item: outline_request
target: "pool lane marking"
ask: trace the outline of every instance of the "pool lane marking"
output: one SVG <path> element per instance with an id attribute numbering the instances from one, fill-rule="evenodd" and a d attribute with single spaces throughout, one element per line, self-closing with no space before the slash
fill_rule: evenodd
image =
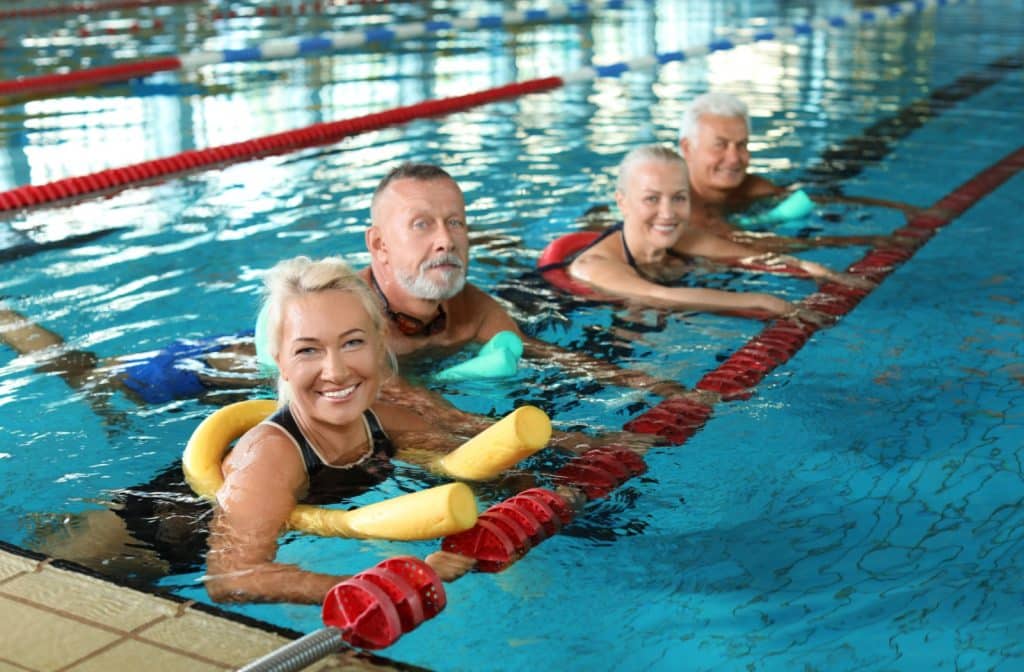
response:
<path id="1" fill-rule="evenodd" d="M 893 234 L 907 238 L 908 248 L 875 247 L 848 267 L 847 271 L 872 280 L 876 287 L 900 265 L 906 262 L 941 228 L 947 225 L 1024 168 L 1024 145 L 982 171 L 914 217 Z M 719 394 L 724 402 L 749 398 L 755 386 L 769 373 L 793 357 L 820 327 L 791 320 L 779 319 L 772 322 L 713 370 L 702 377 L 695 387 L 699 390 Z M 682 397 L 665 400 L 626 424 L 624 429 L 658 435 L 678 446 L 700 429 L 712 413 L 712 406 Z M 837 318 L 847 314 L 873 290 L 854 289 L 837 283 L 828 282 L 802 300 L 803 305 L 825 312 Z"/>
<path id="2" fill-rule="evenodd" d="M 78 201 L 89 197 L 107 195 L 122 189 L 229 164 L 310 147 L 332 144 L 352 135 L 404 123 L 416 119 L 447 114 L 510 98 L 559 88 L 568 83 L 590 81 L 597 77 L 617 77 L 628 71 L 655 68 L 663 64 L 702 56 L 752 42 L 810 35 L 817 26 L 829 29 L 894 20 L 911 12 L 956 3 L 955 1 L 930 0 L 926 1 L 897 3 L 872 10 L 852 11 L 841 17 L 821 18 L 811 22 L 724 39 L 678 51 L 642 57 L 614 65 L 585 67 L 567 75 L 527 80 L 454 97 L 432 100 L 346 120 L 322 123 L 240 142 L 198 150 L 192 150 L 119 168 L 108 169 L 84 176 L 65 178 L 38 186 L 26 185 L 0 193 L 0 212 L 39 207 L 53 203 Z M 132 68 L 133 64 L 106 67 L 111 71 L 118 68 Z M 166 61 L 175 61 L 178 57 L 167 57 Z"/>

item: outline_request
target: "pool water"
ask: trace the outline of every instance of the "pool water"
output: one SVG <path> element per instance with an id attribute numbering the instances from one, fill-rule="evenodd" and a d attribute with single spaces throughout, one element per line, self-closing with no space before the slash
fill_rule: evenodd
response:
<path id="1" fill-rule="evenodd" d="M 713 420 L 683 446 L 648 452 L 649 473 L 588 507 L 579 520 L 501 574 L 472 574 L 449 586 L 446 610 L 384 652 L 389 658 L 439 670 L 598 669 L 1019 669 L 1022 665 L 1021 521 L 1024 377 L 1020 219 L 1024 178 L 1018 174 L 942 231 L 835 327 L 817 334 L 794 359 L 768 376 L 750 400 L 716 406 Z M 502 296 L 527 329 L 541 338 L 692 384 L 760 329 L 759 323 L 719 316 L 632 314 L 598 305 L 576 305 L 520 282 L 543 247 L 593 204 L 610 204 L 615 165 L 629 148 L 645 142 L 673 142 L 685 101 L 710 87 L 736 92 L 752 105 L 754 170 L 781 181 L 928 206 L 1009 152 L 1024 137 L 1021 3 L 992 1 L 943 8 L 876 29 L 853 29 L 720 52 L 709 57 L 355 136 L 339 144 L 230 166 L 74 205 L 15 214 L 0 224 L 8 237 L 43 241 L 110 228 L 103 239 L 5 262 L 0 291 L 7 304 L 102 357 L 157 350 L 176 338 L 232 333 L 253 323 L 261 273 L 285 255 L 343 253 L 361 267 L 369 193 L 386 170 L 402 159 L 448 165 L 468 196 L 473 245 L 472 281 Z M 166 75 L 73 98 L 59 97 L 9 106 L 0 128 L 8 147 L 0 172 L 2 187 L 35 183 L 485 87 L 707 42 L 725 29 L 846 10 L 845 4 L 674 3 L 663 0 L 600 13 L 597 19 L 399 44 L 321 59 L 225 65 L 187 79 Z M 100 510 L 115 489 L 137 487 L 174 462 L 192 429 L 213 407 L 193 400 L 138 407 L 116 392 L 76 391 L 5 348 L 0 350 L 0 423 L 8 440 L 0 451 L 0 540 L 31 547 L 63 515 Z M 427 4 L 339 8 L 331 17 L 220 22 L 188 20 L 185 8 L 160 10 L 170 28 L 159 39 L 128 35 L 114 49 L 80 40 L 71 47 L 23 43 L 20 59 L 0 61 L 3 76 L 14 77 L 26 59 L 43 66 L 173 53 L 196 46 L 238 46 L 282 34 L 423 18 Z M 554 367 L 531 365 L 510 381 L 438 386 L 457 406 L 497 417 L 520 403 L 537 403 L 565 429 L 614 430 L 657 400 L 563 375 Z M 349 542 L 288 535 L 279 557 L 317 571 L 353 573 L 393 554 L 429 554 L 437 543 Z M 811 223 L 830 233 L 885 232 L 903 225 L 903 215 L 883 208 L 830 205 L 819 209 Z M 302 632 L 320 627 L 317 608 L 292 605 L 248 605 L 229 609 Z M 709 280 L 718 286 L 773 291 L 796 300 L 814 289 L 807 281 L 725 273 Z M 362 502 L 437 483 L 437 478 L 404 466 Z M 155 580 L 158 588 L 206 602 L 200 568 Z M 864 247 L 807 252 L 806 256 L 839 267 L 861 258 Z M 78 25 L 71 19 L 29 26 L 51 40 Z M 837 148 L 861 148 L 862 160 L 839 162 Z M 423 362 L 407 371 L 426 380 L 437 362 Z M 501 495 L 484 489 L 483 504 Z"/>

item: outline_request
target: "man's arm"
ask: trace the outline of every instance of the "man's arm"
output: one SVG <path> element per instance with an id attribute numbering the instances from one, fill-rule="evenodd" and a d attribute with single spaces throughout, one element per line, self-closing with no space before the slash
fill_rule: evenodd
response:
<path id="1" fill-rule="evenodd" d="M 661 396 L 678 396 L 690 393 L 688 389 L 676 382 L 658 378 L 643 372 L 624 368 L 581 352 L 567 350 L 555 345 L 527 336 L 523 338 L 525 355 L 533 359 L 554 363 L 564 370 L 580 376 L 585 376 L 605 384 L 610 384 L 637 389 Z"/>
<path id="2" fill-rule="evenodd" d="M 516 322 L 494 298 L 477 289 L 479 296 L 473 297 L 473 307 L 481 317 L 475 341 L 484 343 L 501 331 L 512 331 L 523 339 L 525 357 L 554 363 L 565 370 L 579 375 L 588 376 L 600 382 L 639 389 L 663 396 L 672 396 L 687 393 L 687 389 L 674 382 L 654 377 L 642 372 L 621 368 L 609 362 L 581 353 L 566 350 L 558 346 L 524 335 Z"/>

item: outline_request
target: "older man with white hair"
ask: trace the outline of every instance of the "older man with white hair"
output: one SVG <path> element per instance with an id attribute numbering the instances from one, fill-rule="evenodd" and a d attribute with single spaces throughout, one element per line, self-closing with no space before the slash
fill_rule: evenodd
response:
<path id="1" fill-rule="evenodd" d="M 748 173 L 750 158 L 749 144 L 750 125 L 747 105 L 734 95 L 722 92 L 709 92 L 695 98 L 684 114 L 681 125 L 679 146 L 689 168 L 691 208 L 691 224 L 714 234 L 746 243 L 765 250 L 791 250 L 828 246 L 892 244 L 894 240 L 888 236 L 824 236 L 808 239 L 746 232 L 728 220 L 729 215 L 745 210 L 757 199 L 785 196 L 791 192 L 762 177 Z M 909 214 L 916 212 L 917 208 L 901 203 L 865 197 L 816 197 L 816 200 L 845 202 L 894 208 Z"/>

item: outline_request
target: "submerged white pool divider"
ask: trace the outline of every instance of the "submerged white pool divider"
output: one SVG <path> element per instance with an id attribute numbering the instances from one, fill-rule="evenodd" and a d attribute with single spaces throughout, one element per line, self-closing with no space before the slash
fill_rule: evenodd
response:
<path id="1" fill-rule="evenodd" d="M 625 3 L 621 0 L 603 0 L 599 2 L 578 2 L 562 6 L 503 12 L 499 15 L 471 16 L 389 26 L 384 26 L 309 37 L 285 38 L 267 41 L 253 47 L 215 51 L 197 51 L 178 56 L 183 70 L 191 70 L 212 64 L 300 57 L 359 47 L 370 44 L 384 44 L 412 38 L 431 37 L 458 31 L 501 28 L 535 22 L 556 20 L 570 17 L 579 18 L 591 16 L 597 9 L 622 9 Z"/>
<path id="2" fill-rule="evenodd" d="M 721 38 L 704 45 L 698 45 L 677 51 L 644 56 L 611 65 L 585 67 L 561 77 L 566 83 L 588 81 L 599 77 L 614 77 L 628 71 L 640 71 L 653 69 L 665 63 L 703 57 L 717 51 L 724 51 L 739 46 L 766 41 L 785 41 L 812 34 L 816 30 L 834 30 L 861 25 L 889 22 L 911 14 L 942 6 L 960 4 L 962 0 L 916 0 L 885 5 L 874 9 L 852 10 L 844 14 L 831 17 L 819 17 L 807 22 L 756 30 L 736 29 L 730 37 Z"/>
<path id="3" fill-rule="evenodd" d="M 83 86 L 129 80 L 157 73 L 181 70 L 189 71 L 210 65 L 302 57 L 321 55 L 371 44 L 386 44 L 405 39 L 434 37 L 462 30 L 495 29 L 535 22 L 592 16 L 596 9 L 621 9 L 624 4 L 624 0 L 603 0 L 599 2 L 579 2 L 547 9 L 531 9 L 506 12 L 500 15 L 470 16 L 458 18 L 447 18 L 393 26 L 381 26 L 332 34 L 270 40 L 251 47 L 213 51 L 198 51 L 146 60 L 140 60 L 63 73 L 42 75 L 0 82 L 0 96 L 23 95 L 42 92 L 49 93 L 72 90 Z"/>
<path id="4" fill-rule="evenodd" d="M 455 97 L 436 99 L 350 119 L 316 124 L 236 143 L 189 151 L 166 157 L 76 177 L 66 178 L 38 186 L 26 185 L 0 193 L 0 212 L 101 195 L 134 185 L 156 181 L 168 176 L 196 172 L 222 165 L 310 147 L 331 144 L 356 134 L 405 123 L 414 119 L 444 115 L 501 100 L 554 89 L 569 83 L 590 81 L 599 77 L 617 77 L 628 71 L 651 69 L 666 63 L 700 57 L 754 42 L 791 39 L 811 34 L 817 28 L 837 30 L 852 26 L 892 21 L 916 12 L 952 4 L 959 4 L 960 0 L 917 0 L 896 3 L 869 10 L 854 10 L 843 15 L 743 34 L 672 52 L 650 55 L 615 64 L 585 67 L 564 75 L 522 81 Z M 0 82 L 0 96 L 5 92 Z"/>

